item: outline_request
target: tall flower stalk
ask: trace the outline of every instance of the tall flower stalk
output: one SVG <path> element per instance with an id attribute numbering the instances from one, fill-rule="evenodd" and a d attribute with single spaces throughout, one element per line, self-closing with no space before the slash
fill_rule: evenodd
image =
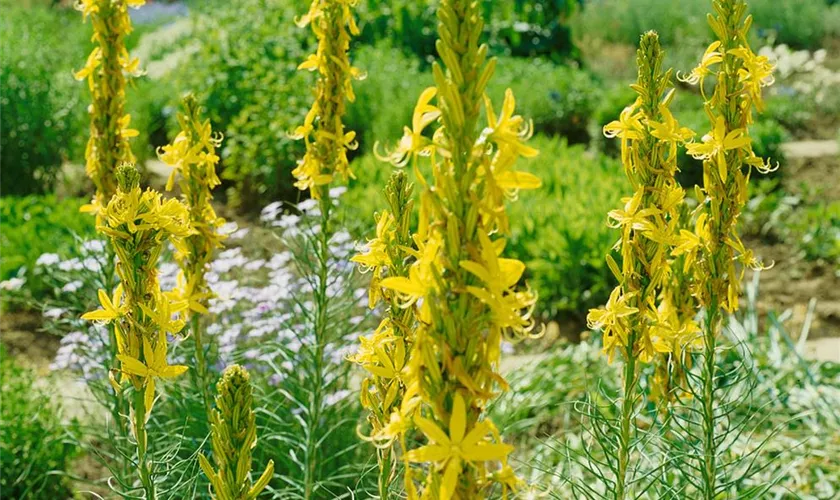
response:
<path id="1" fill-rule="evenodd" d="M 273 474 L 274 463 L 271 459 L 255 484 L 251 482 L 251 451 L 256 445 L 257 439 L 255 415 L 252 408 L 252 391 L 249 373 L 242 367 L 235 364 L 227 367 L 217 385 L 216 408 L 211 411 L 211 441 L 213 452 L 213 458 L 218 470 L 214 470 L 208 459 L 199 452 L 199 462 L 203 471 L 210 481 L 214 499 L 223 500 L 254 500 L 268 484 Z"/>
<path id="2" fill-rule="evenodd" d="M 377 436 L 385 440 L 399 438 L 404 451 L 405 489 L 409 498 L 482 498 L 495 488 L 506 494 L 521 484 L 506 460 L 513 447 L 503 443 L 499 431 L 483 413 L 487 402 L 508 386 L 498 371 L 503 337 L 518 339 L 528 335 L 534 327 L 530 315 L 536 299 L 532 292 L 516 288 L 526 267 L 519 260 L 501 258 L 509 225 L 504 203 L 515 198 L 520 190 L 540 187 L 537 177 L 513 169 L 517 158 L 537 156 L 537 151 L 523 143 L 531 136 L 530 124 L 514 113 L 515 103 L 512 93 L 508 90 L 499 116 L 484 93 L 497 62 L 487 59 L 487 45 L 479 44 L 483 23 L 478 1 L 443 0 L 438 10 L 438 53 L 443 64 L 435 63 L 433 69 L 436 86 L 425 90 L 418 101 L 412 122 L 396 149 L 384 156 L 398 167 L 412 163 L 421 189 L 419 225 L 413 237 L 407 273 L 390 274 L 379 281 L 377 286 L 395 297 L 396 306 L 414 311 L 407 360 L 399 374 L 404 388 L 401 406 L 392 408 L 388 424 Z M 368 351 L 401 352 L 401 343 L 387 335 L 372 338 Z M 420 429 L 425 444 L 416 447 L 407 437 L 410 428 Z M 431 183 L 422 176 L 419 160 L 428 157 L 432 172 Z M 370 368 L 387 368 L 387 360 L 369 358 Z M 424 129 L 435 123 L 437 127 L 431 138 L 424 135 Z M 479 124 L 482 103 L 486 111 L 487 123 Z"/>
<path id="3" fill-rule="evenodd" d="M 192 234 L 186 206 L 176 200 L 163 201 L 160 194 L 152 190 L 140 191 L 139 174 L 132 165 L 121 165 L 117 172 L 117 191 L 100 214 L 104 223 L 96 228 L 109 239 L 117 260 L 116 268 L 120 282 L 110 297 L 105 290 L 99 290 L 101 309 L 83 314 L 82 319 L 113 324 L 120 367 L 110 370 L 111 382 L 118 394 L 123 392 L 123 384 L 129 384 L 135 393 L 130 405 L 133 434 L 135 438 L 138 475 L 147 500 L 156 499 L 156 493 L 152 466 L 148 457 L 148 441 L 146 425 L 155 401 L 157 379 L 177 377 L 188 369 L 184 365 L 168 365 L 166 358 L 168 339 L 166 334 L 177 334 L 186 325 L 182 315 L 188 306 L 186 301 L 177 299 L 176 294 L 160 291 L 156 266 L 162 250 L 164 240 L 168 239 L 181 251 L 185 251 L 183 239 Z"/>
<path id="4" fill-rule="evenodd" d="M 369 411 L 368 420 L 371 427 L 372 440 L 377 448 L 377 459 L 380 473 L 378 479 L 379 498 L 389 499 L 390 486 L 395 478 L 397 459 L 397 447 L 396 438 L 402 434 L 395 432 L 394 426 L 400 426 L 401 422 L 392 420 L 392 416 L 402 403 L 406 392 L 407 375 L 406 368 L 413 343 L 412 331 L 416 323 L 413 308 L 401 307 L 397 293 L 392 290 L 382 288 L 380 284 L 384 277 L 409 277 L 409 262 L 414 259 L 412 247 L 411 219 L 414 203 L 412 198 L 413 185 L 404 171 L 396 171 L 392 175 L 385 189 L 385 196 L 390 210 L 384 210 L 377 215 L 376 237 L 369 242 L 365 252 L 352 258 L 364 271 L 372 273 L 369 296 L 369 305 L 372 310 L 381 300 L 386 306 L 386 313 L 379 326 L 371 336 L 361 337 L 358 352 L 348 359 L 363 367 L 368 373 L 361 385 L 361 403 Z M 405 443 L 401 442 L 398 446 L 404 449 Z"/>
<path id="5" fill-rule="evenodd" d="M 702 481 L 702 498 L 712 500 L 718 496 L 719 440 L 715 433 L 722 413 L 716 411 L 718 387 L 716 357 L 718 337 L 721 333 L 723 312 L 737 311 L 741 280 L 746 267 L 760 268 L 761 264 L 742 243 L 737 231 L 737 221 L 748 196 L 747 185 L 753 168 L 765 173 L 772 168 L 753 153 L 748 127 L 753 121 L 753 111 L 763 112 L 762 88 L 773 83 L 773 67 L 765 56 L 758 56 L 749 48 L 748 37 L 753 18 L 746 14 L 747 6 L 745 0 L 713 0 L 713 13 L 707 19 L 717 38 L 707 49 L 700 63 L 684 80 L 699 86 L 705 100 L 705 110 L 712 128 L 699 142 L 687 145 L 688 154 L 703 161 L 704 182 L 695 230 L 682 230 L 675 254 L 685 255 L 686 267 L 694 270 L 695 294 L 704 310 L 702 370 L 702 390 L 697 396 L 702 407 L 702 453 L 698 458 Z M 704 80 L 709 76 L 714 76 L 715 86 L 711 97 L 705 93 Z"/>
<path id="6" fill-rule="evenodd" d="M 131 151 L 129 139 L 138 135 L 138 131 L 130 128 L 131 116 L 125 113 L 125 91 L 128 78 L 137 76 L 141 73 L 138 59 L 130 57 L 125 44 L 125 37 L 133 31 L 128 8 L 140 8 L 146 0 L 79 0 L 75 7 L 82 12 L 83 20 L 90 19 L 93 29 L 92 40 L 96 45 L 90 53 L 84 67 L 74 74 L 76 80 L 87 80 L 92 100 L 89 108 L 90 120 L 90 134 L 85 151 L 86 173 L 95 186 L 95 192 L 90 203 L 81 207 L 81 211 L 95 215 L 97 225 L 102 224 L 105 205 L 117 192 L 116 171 L 123 162 L 134 162 L 134 156 Z M 123 417 L 128 410 L 128 403 L 119 391 L 110 403 L 111 415 L 121 435 L 128 436 L 129 429 Z M 109 368 L 118 365 L 116 357 L 119 353 L 115 331 L 110 327 L 108 345 L 110 353 Z M 116 285 L 112 272 L 108 271 L 103 285 L 110 290 Z M 115 260 L 114 253 L 109 248 L 108 263 L 113 267 Z"/>
<path id="7" fill-rule="evenodd" d="M 125 44 L 125 38 L 132 30 L 128 7 L 137 8 L 145 4 L 145 0 L 79 0 L 76 7 L 82 11 L 84 19 L 90 19 L 93 27 L 93 41 L 97 44 L 89 55 L 84 67 L 73 75 L 78 80 L 87 80 L 92 98 L 90 109 L 90 137 L 85 150 L 86 172 L 97 188 L 91 204 L 82 209 L 98 215 L 117 190 L 116 170 L 121 163 L 135 161 L 127 139 L 138 135 L 138 131 L 130 128 L 131 115 L 125 113 L 125 93 L 127 77 L 140 76 L 139 59 L 130 57 Z"/>
<path id="8" fill-rule="evenodd" d="M 622 386 L 618 416 L 618 448 L 616 452 L 614 496 L 617 500 L 632 497 L 630 473 L 635 445 L 635 420 L 641 395 L 638 385 L 642 363 L 650 362 L 657 353 L 670 352 L 677 333 L 666 319 L 672 314 L 670 302 L 664 301 L 657 305 L 661 291 L 670 278 L 671 252 L 679 219 L 678 208 L 683 201 L 684 192 L 675 179 L 678 147 L 694 134 L 679 124 L 668 109 L 674 95 L 671 85 L 672 72 L 662 68 L 663 54 L 656 32 L 648 32 L 643 35 L 637 52 L 638 80 L 632 87 L 638 95 L 636 101 L 622 111 L 620 118 L 604 127 L 604 135 L 621 139 L 621 157 L 625 172 L 634 192 L 632 196 L 624 199 L 625 207 L 609 212 L 610 225 L 622 232 L 616 247 L 621 251 L 621 267 L 608 255 L 608 262 L 619 282 L 604 308 L 591 310 L 588 317 L 589 327 L 602 329 L 604 350 L 610 360 L 619 352 L 623 363 Z"/>
<path id="9" fill-rule="evenodd" d="M 214 152 L 221 142 L 221 136 L 213 133 L 209 120 L 202 121 L 200 108 L 194 96 L 190 94 L 183 99 L 184 112 L 178 115 L 181 130 L 172 143 L 161 148 L 159 158 L 173 169 L 166 185 L 167 192 L 173 189 L 176 177 L 180 173 L 179 185 L 183 202 L 188 207 L 190 224 L 194 229 L 194 233 L 185 239 L 186 253 L 180 253 L 176 256 L 182 271 L 178 278 L 182 299 L 188 302 L 187 316 L 195 346 L 195 378 L 200 389 L 209 419 L 212 402 L 209 391 L 210 379 L 206 357 L 207 349 L 202 316 L 208 314 L 207 303 L 212 294 L 205 278 L 205 274 L 217 248 L 222 248 L 225 236 L 218 231 L 225 221 L 217 216 L 211 204 L 213 189 L 221 183 L 215 171 L 219 158 Z"/>
<path id="10" fill-rule="evenodd" d="M 355 99 L 351 82 L 362 74 L 350 64 L 349 49 L 351 36 L 360 34 L 352 13 L 355 0 L 313 0 L 307 13 L 295 21 L 300 28 L 309 26 L 318 40 L 317 51 L 300 64 L 299 69 L 315 72 L 319 75 L 315 87 L 315 100 L 302 125 L 295 130 L 291 137 L 304 140 L 307 151 L 293 172 L 298 189 L 308 190 L 313 199 L 318 199 L 321 219 L 315 251 L 318 273 L 315 294 L 314 328 L 315 340 L 314 365 L 313 369 L 314 377 L 307 415 L 311 424 L 307 430 L 304 462 L 304 498 L 313 498 L 317 481 L 316 473 L 319 450 L 317 430 L 324 402 L 324 351 L 328 339 L 329 281 L 329 267 L 332 201 L 329 196 L 329 185 L 337 174 L 347 178 L 352 177 L 346 151 L 356 149 L 355 132 L 345 130 L 342 120 L 346 112 L 346 103 Z"/>

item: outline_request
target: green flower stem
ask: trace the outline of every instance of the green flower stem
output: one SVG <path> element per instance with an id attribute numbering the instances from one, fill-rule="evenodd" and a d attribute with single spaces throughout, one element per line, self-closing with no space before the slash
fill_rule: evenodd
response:
<path id="1" fill-rule="evenodd" d="M 134 428 L 137 445 L 137 462 L 138 471 L 145 494 L 146 500 L 155 500 L 156 496 L 155 487 L 147 458 L 146 408 L 145 406 L 144 391 L 141 389 L 135 390 L 134 399 Z"/>
<path id="2" fill-rule="evenodd" d="M 717 333 L 720 321 L 720 311 L 717 301 L 713 300 L 708 310 L 704 332 L 704 356 L 702 372 L 703 384 L 702 421 L 703 433 L 703 465 L 702 469 L 703 481 L 703 499 L 708 500 L 715 500 L 715 495 L 717 473 L 716 469 L 717 445 L 715 434 L 715 385 L 716 363 L 716 343 Z"/>
<path id="3" fill-rule="evenodd" d="M 213 405 L 208 386 L 208 372 L 206 360 L 203 333 L 203 327 L 200 315 L 193 312 L 191 319 L 191 329 L 195 344 L 195 349 L 196 365 L 195 374 L 197 385 L 199 386 L 204 403 L 208 426 L 211 421 L 210 416 Z"/>
<path id="4" fill-rule="evenodd" d="M 386 500 L 390 498 L 389 487 L 393 479 L 393 464 L 392 460 L 393 450 L 391 446 L 385 449 L 378 450 L 379 473 L 378 484 L 379 496 L 380 500 Z"/>
<path id="5" fill-rule="evenodd" d="M 315 431 L 317 429 L 323 402 L 323 395 L 322 391 L 324 378 L 323 368 L 324 348 L 326 343 L 328 323 L 328 300 L 327 291 L 329 275 L 329 244 L 330 222 L 332 204 L 327 186 L 318 188 L 322 191 L 319 202 L 321 215 L 317 254 L 318 262 L 318 286 L 315 299 L 316 311 L 314 330 L 315 335 L 314 376 L 310 401 L 310 428 L 306 430 L 307 435 L 306 454 L 306 461 L 304 473 L 304 498 L 308 500 L 313 497 L 316 480 L 316 468 L 318 461 L 318 440 Z"/>
<path id="6" fill-rule="evenodd" d="M 627 493 L 626 477 L 630 461 L 630 455 L 632 451 L 632 438 L 631 434 L 632 422 L 635 412 L 636 389 L 638 380 L 637 375 L 636 358 L 633 352 L 633 346 L 635 342 L 635 332 L 631 332 L 628 339 L 628 344 L 625 348 L 625 356 L 623 376 L 623 390 L 620 420 L 620 428 L 618 458 L 618 468 L 616 480 L 615 496 L 616 500 L 625 500 Z"/>

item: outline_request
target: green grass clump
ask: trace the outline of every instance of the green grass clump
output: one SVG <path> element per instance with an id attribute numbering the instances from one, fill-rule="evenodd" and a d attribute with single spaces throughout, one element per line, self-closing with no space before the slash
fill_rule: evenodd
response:
<path id="1" fill-rule="evenodd" d="M 66 475 L 70 462 L 78 451 L 78 444 L 61 423 L 61 407 L 50 392 L 37 382 L 44 382 L 34 371 L 22 367 L 9 357 L 4 348 L 0 350 L 0 386 L 3 400 L 0 409 L 0 488 L 4 498 L 72 498 L 72 493 Z"/>

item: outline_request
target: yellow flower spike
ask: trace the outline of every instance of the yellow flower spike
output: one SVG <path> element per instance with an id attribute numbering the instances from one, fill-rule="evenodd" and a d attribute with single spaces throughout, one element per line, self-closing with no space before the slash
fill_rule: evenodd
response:
<path id="1" fill-rule="evenodd" d="M 92 99 L 90 110 L 90 136 L 86 149 L 86 172 L 96 187 L 96 199 L 108 200 L 115 194 L 117 185 L 115 173 L 121 163 L 135 161 L 128 140 L 139 135 L 139 131 L 129 128 L 130 117 L 124 113 L 127 78 L 140 75 L 139 60 L 130 58 L 125 46 L 125 37 L 133 30 L 127 8 L 137 8 L 145 4 L 145 0 L 80 0 L 76 6 L 82 13 L 84 20 L 91 19 L 94 33 L 91 39 L 99 45 L 91 51 L 83 68 L 73 74 L 77 80 L 87 80 Z"/>
<path id="2" fill-rule="evenodd" d="M 760 265 L 750 252 L 742 246 L 736 224 L 748 199 L 748 180 L 753 168 L 763 173 L 772 168 L 756 157 L 752 149 L 748 127 L 753 121 L 752 111 L 760 112 L 765 108 L 761 94 L 762 88 L 773 83 L 772 66 L 766 58 L 754 55 L 748 43 L 752 18 L 746 15 L 747 6 L 745 0 L 713 0 L 714 13 L 707 18 L 717 39 L 699 65 L 714 68 L 704 73 L 716 77 L 715 92 L 710 96 L 703 95 L 711 129 L 704 137 L 702 143 L 687 145 L 688 153 L 703 161 L 703 189 L 698 194 L 698 214 L 694 234 L 683 229 L 675 253 L 683 262 L 682 288 L 688 283 L 690 291 L 704 309 L 702 335 L 702 366 L 698 390 L 704 394 L 704 404 L 699 414 L 702 430 L 701 449 L 697 450 L 697 462 L 693 466 L 702 473 L 700 497 L 712 499 L 720 490 L 715 460 L 719 455 L 718 417 L 715 413 L 719 388 L 715 382 L 719 377 L 716 360 L 718 336 L 722 330 L 724 313 L 737 310 L 743 269 L 736 268 L 736 262 L 756 266 Z M 682 315 L 682 295 L 676 283 L 671 295 Z"/>
<path id="3" fill-rule="evenodd" d="M 398 441 L 405 452 L 405 426 L 420 425 L 430 443 L 405 454 L 405 490 L 410 498 L 479 498 L 496 482 L 503 482 L 502 489 L 517 482 L 509 477 L 494 475 L 491 471 L 506 464 L 505 458 L 512 448 L 505 446 L 504 453 L 491 453 L 474 462 L 463 457 L 463 440 L 475 439 L 496 447 L 484 439 L 492 426 L 481 419 L 486 402 L 508 386 L 498 370 L 503 335 L 515 340 L 529 336 L 533 325 L 531 315 L 536 298 L 529 290 L 516 288 L 525 268 L 519 260 L 503 258 L 504 239 L 490 236 L 510 232 L 505 203 L 516 200 L 519 190 L 537 188 L 542 184 L 536 176 L 515 169 L 517 159 L 535 157 L 538 151 L 524 144 L 533 132 L 530 122 L 515 114 L 515 100 L 511 91 L 506 91 L 498 116 L 484 92 L 497 62 L 487 59 L 487 47 L 478 43 L 484 27 L 479 3 L 468 0 L 443 0 L 438 8 L 440 61 L 432 66 L 435 86 L 422 92 L 415 107 L 410 128 L 406 127 L 396 148 L 376 156 L 401 168 L 410 162 L 420 188 L 419 224 L 412 238 L 405 238 L 399 245 L 401 252 L 390 256 L 392 265 L 401 269 L 394 274 L 389 267 L 371 288 L 372 301 L 380 290 L 388 308 L 389 318 L 402 313 L 411 314 L 411 322 L 397 323 L 406 326 L 407 358 L 400 380 L 406 384 L 400 413 L 383 426 L 383 435 L 392 439 L 391 427 L 401 429 Z M 455 443 L 462 442 L 431 468 L 414 466 L 414 459 Z M 478 437 L 460 429 L 459 419 L 479 427 Z M 449 436 L 431 425 L 446 421 L 450 423 Z M 431 174 L 427 180 L 421 173 L 420 162 L 429 162 Z M 445 400 L 458 406 L 446 414 Z M 484 103 L 486 123 L 480 114 Z"/>
<path id="4" fill-rule="evenodd" d="M 493 443 L 486 440 L 486 435 L 490 433 L 491 425 L 488 421 L 477 422 L 467 433 L 467 427 L 465 403 L 460 393 L 455 393 L 453 407 L 449 423 L 449 435 L 432 421 L 418 416 L 414 420 L 417 426 L 432 443 L 406 452 L 405 459 L 409 462 L 433 462 L 444 470 L 444 474 L 440 489 L 440 499 L 450 500 L 456 491 L 456 484 L 464 462 L 481 462 L 502 460 L 513 451 L 513 446 L 501 443 Z"/>
<path id="5" fill-rule="evenodd" d="M 631 87 L 637 94 L 636 101 L 623 110 L 618 120 L 604 127 L 605 136 L 620 139 L 624 169 L 634 195 L 623 199 L 624 207 L 608 212 L 608 226 L 620 230 L 620 238 L 614 247 L 622 257 L 621 267 L 608 255 L 607 262 L 620 283 L 611 293 L 607 304 L 602 308 L 590 310 L 587 319 L 588 327 L 602 330 L 603 349 L 610 363 L 619 352 L 622 360 L 622 389 L 617 410 L 619 431 L 614 490 L 617 499 L 631 495 L 634 478 L 628 477 L 635 444 L 627 435 L 632 424 L 638 399 L 640 364 L 652 361 L 660 354 L 670 352 L 673 347 L 659 338 L 666 328 L 656 310 L 664 289 L 670 282 L 675 254 L 692 253 L 697 247 L 694 240 L 678 236 L 680 208 L 685 195 L 675 179 L 678 150 L 695 135 L 691 130 L 680 125 L 668 108 L 674 97 L 671 70 L 663 70 L 662 64 L 664 56 L 656 32 L 647 32 L 642 37 L 637 54 L 638 80 Z M 715 63 L 717 55 L 714 46 L 709 49 L 703 66 L 693 72 L 690 78 L 700 80 L 709 66 Z M 704 154 L 717 155 L 718 145 L 705 145 Z"/>
<path id="6" fill-rule="evenodd" d="M 318 78 L 315 89 L 316 98 L 302 126 L 297 127 L 290 136 L 296 139 L 303 139 L 306 146 L 306 153 L 292 173 L 297 180 L 295 186 L 302 190 L 308 190 L 313 199 L 320 199 L 325 186 L 332 182 L 336 173 L 346 179 L 353 178 L 345 152 L 356 148 L 355 132 L 344 130 L 342 119 L 345 113 L 345 104 L 355 99 L 351 83 L 353 79 L 361 79 L 364 75 L 350 64 L 348 53 L 351 35 L 359 34 L 351 9 L 356 1 L 344 0 L 313 0 L 307 13 L 295 22 L 300 28 L 310 26 L 318 41 L 316 53 L 308 56 L 299 66 L 299 70 L 317 72 Z"/>
<path id="7" fill-rule="evenodd" d="M 103 290 L 99 294 L 103 309 L 90 312 L 82 316 L 85 320 L 113 322 L 117 350 L 116 361 L 120 362 L 123 381 L 127 377 L 132 381 L 136 390 L 131 405 L 132 420 L 131 430 L 134 434 L 137 451 L 138 472 L 147 498 L 155 498 L 155 485 L 146 456 L 146 424 L 154 402 L 155 379 L 174 377 L 186 370 L 186 366 L 169 366 L 166 362 L 166 331 L 177 332 L 183 327 L 184 319 L 173 319 L 173 314 L 180 314 L 189 306 L 188 301 L 171 301 L 171 294 L 164 294 L 160 289 L 156 269 L 164 239 L 168 239 L 177 245 L 182 236 L 192 233 L 186 208 L 176 200 L 161 201 L 161 194 L 151 190 L 141 192 L 139 184 L 140 174 L 131 164 L 123 164 L 116 170 L 117 190 L 105 206 L 99 208 L 97 230 L 108 237 L 117 260 L 116 270 L 120 283 L 111 300 Z M 112 384 L 120 396 L 123 390 L 114 380 Z"/>

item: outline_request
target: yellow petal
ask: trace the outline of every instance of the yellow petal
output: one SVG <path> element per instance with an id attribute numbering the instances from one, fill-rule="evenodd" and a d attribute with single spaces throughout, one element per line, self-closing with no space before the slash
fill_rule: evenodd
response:
<path id="1" fill-rule="evenodd" d="M 441 492 L 440 496 L 441 500 L 450 500 L 454 494 L 457 485 L 457 481 L 461 471 L 461 462 L 458 457 L 454 457 L 447 466 L 441 486 Z"/>
<path id="2" fill-rule="evenodd" d="M 481 443 L 479 444 L 467 447 L 463 447 L 462 452 L 465 459 L 472 461 L 491 461 L 500 460 L 504 458 L 514 450 L 513 446 L 505 444 L 487 443 Z"/>
<path id="3" fill-rule="evenodd" d="M 453 408 L 450 420 L 450 438 L 452 443 L 460 443 L 464 438 L 466 427 L 466 412 L 464 400 L 460 393 L 456 392 L 453 403 Z"/>
<path id="4" fill-rule="evenodd" d="M 495 177 L 496 182 L 502 189 L 538 189 L 542 184 L 540 178 L 530 173 L 517 171 L 507 171 L 509 172 L 504 172 Z"/>
<path id="5" fill-rule="evenodd" d="M 409 462 L 441 462 L 450 456 L 449 448 L 439 445 L 426 445 L 408 452 L 404 455 L 404 459 Z"/>
<path id="6" fill-rule="evenodd" d="M 395 291 L 406 295 L 417 296 L 423 296 L 425 293 L 425 288 L 405 277 L 390 277 L 383 279 L 380 283 L 381 287 Z"/>
<path id="7" fill-rule="evenodd" d="M 143 377 L 147 377 L 149 374 L 149 370 L 147 366 L 135 358 L 125 354 L 120 354 L 116 356 L 122 364 L 122 370 L 131 374 Z"/>
<path id="8" fill-rule="evenodd" d="M 450 441 L 449 437 L 432 421 L 419 416 L 415 418 L 415 423 L 420 430 L 432 441 L 439 444 L 448 445 Z"/>
<path id="9" fill-rule="evenodd" d="M 188 367 L 183 365 L 168 365 L 160 371 L 159 376 L 163 378 L 171 378 L 176 377 L 182 374 L 188 370 Z"/>

